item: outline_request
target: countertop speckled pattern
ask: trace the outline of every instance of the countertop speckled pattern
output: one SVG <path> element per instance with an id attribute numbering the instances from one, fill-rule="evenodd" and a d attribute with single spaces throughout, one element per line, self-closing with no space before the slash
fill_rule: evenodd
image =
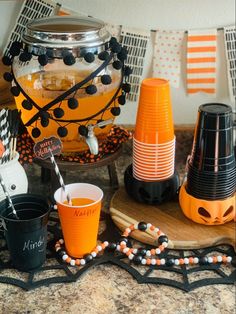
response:
<path id="1" fill-rule="evenodd" d="M 169 286 L 146 284 L 139 284 L 124 270 L 112 265 L 101 265 L 91 269 L 75 283 L 59 284 L 53 284 L 48 287 L 41 287 L 31 291 L 27 292 L 17 287 L 6 284 L 0 284 L 0 313 L 6 314 L 17 313 L 23 314 L 30 313 L 74 313 L 93 314 L 100 313 L 104 314 L 119 313 L 164 313 L 188 314 L 192 313 L 201 314 L 205 313 L 210 314 L 231 314 L 235 313 L 235 286 L 231 285 L 215 285 L 202 287 L 187 293 Z M 103 188 L 106 198 L 104 205 L 104 210 L 109 211 L 109 201 L 114 191 L 110 188 L 107 169 L 105 167 L 92 171 L 88 171 L 80 173 L 71 173 L 67 179 L 67 183 L 78 181 L 92 182 Z M 30 184 L 30 192 L 44 193 L 48 193 L 48 184 L 42 185 L 40 181 L 40 168 L 36 165 L 28 165 L 26 168 Z M 124 154 L 116 161 L 119 177 L 120 186 L 123 184 L 123 174 L 128 164 L 131 164 L 131 143 L 125 145 L 124 150 Z M 189 152 L 189 148 L 185 149 L 186 145 L 177 146 L 177 153 L 176 157 L 180 173 L 183 169 L 186 156 Z M 184 135 L 184 143 L 191 142 L 191 136 Z"/>

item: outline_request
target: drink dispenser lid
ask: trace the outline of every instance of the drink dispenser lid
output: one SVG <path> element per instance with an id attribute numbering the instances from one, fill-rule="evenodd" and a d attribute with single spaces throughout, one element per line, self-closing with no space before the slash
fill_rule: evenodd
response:
<path id="1" fill-rule="evenodd" d="M 76 57 L 82 56 L 87 52 L 99 53 L 109 48 L 110 33 L 106 30 L 104 22 L 90 17 L 70 16 L 53 16 L 51 17 L 42 18 L 34 20 L 27 24 L 26 31 L 22 38 L 22 40 L 29 52 L 35 55 L 40 55 L 46 53 L 48 56 L 58 58 L 63 58 L 68 51 Z"/>

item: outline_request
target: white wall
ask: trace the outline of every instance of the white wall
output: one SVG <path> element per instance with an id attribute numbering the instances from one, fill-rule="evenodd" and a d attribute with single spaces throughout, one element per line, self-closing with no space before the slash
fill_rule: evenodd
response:
<path id="1" fill-rule="evenodd" d="M 208 28 L 216 28 L 235 24 L 235 0 L 57 0 L 67 7 L 117 25 L 122 25 L 149 30 L 156 29 L 182 30 Z M 172 88 L 172 100 L 175 124 L 182 124 L 195 123 L 197 110 L 200 104 L 208 102 L 222 102 L 230 104 L 228 93 L 224 48 L 223 43 L 223 31 L 218 31 L 218 50 L 217 55 L 218 59 L 217 70 L 217 93 L 216 98 L 205 94 L 186 95 L 185 82 L 185 57 L 183 53 L 181 83 L 178 89 Z M 0 1 L 0 48 L 2 49 L 6 41 L 7 37 L 21 4 L 21 0 L 10 1 Z M 117 123 L 134 124 L 136 115 L 137 103 L 130 102 L 124 107 L 122 107 L 122 114 L 116 121 Z M 144 77 L 151 76 L 151 67 L 153 40 L 154 33 L 152 34 L 145 62 Z"/>

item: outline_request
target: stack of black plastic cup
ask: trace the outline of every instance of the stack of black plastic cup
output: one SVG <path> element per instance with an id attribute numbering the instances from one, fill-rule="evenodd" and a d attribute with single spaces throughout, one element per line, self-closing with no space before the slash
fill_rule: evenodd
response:
<path id="1" fill-rule="evenodd" d="M 233 118 L 232 109 L 230 106 L 223 104 L 214 103 L 210 104 L 204 104 L 199 107 L 197 124 L 195 130 L 193 146 L 191 156 L 188 165 L 188 171 L 186 187 L 187 193 L 199 199 L 212 200 L 223 200 L 234 195 L 236 187 L 236 166 L 233 143 Z"/>

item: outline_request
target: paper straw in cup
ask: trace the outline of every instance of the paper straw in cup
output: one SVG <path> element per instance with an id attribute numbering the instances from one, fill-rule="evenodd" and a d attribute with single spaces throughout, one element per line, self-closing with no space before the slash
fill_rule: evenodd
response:
<path id="1" fill-rule="evenodd" d="M 73 183 L 65 186 L 70 195 L 72 202 L 72 206 L 68 204 L 65 192 L 60 188 L 55 192 L 54 197 L 55 201 L 56 201 L 66 249 L 69 255 L 75 257 L 81 257 L 85 254 L 90 253 L 96 246 L 99 223 L 99 220 L 101 208 L 101 204 L 103 197 L 103 191 L 98 187 L 94 185 L 85 183 Z"/>
<path id="2" fill-rule="evenodd" d="M 11 208 L 12 208 L 12 212 L 17 220 L 18 218 L 19 220 L 19 218 L 16 211 L 12 201 L 11 198 L 10 194 L 9 194 L 3 179 L 0 173 L 0 183 L 2 187 L 4 193 L 8 201 Z"/>

